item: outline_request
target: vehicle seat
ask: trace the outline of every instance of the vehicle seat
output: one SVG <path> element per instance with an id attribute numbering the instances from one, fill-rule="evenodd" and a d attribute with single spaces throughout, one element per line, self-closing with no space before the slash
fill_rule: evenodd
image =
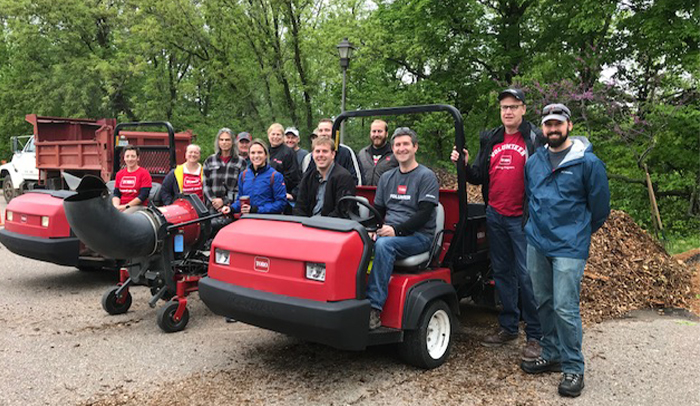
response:
<path id="1" fill-rule="evenodd" d="M 396 261 L 393 268 L 398 272 L 416 272 L 427 268 L 430 264 L 431 261 L 439 255 L 442 245 L 445 215 L 444 208 L 440 202 L 436 207 L 436 228 L 433 237 L 430 250 L 423 253 L 412 256 Z"/>
<path id="2" fill-rule="evenodd" d="M 159 206 L 162 202 L 162 200 L 160 194 L 161 188 L 161 184 L 159 183 L 153 182 L 152 185 L 148 198 L 149 201 L 153 201 L 155 205 Z"/>

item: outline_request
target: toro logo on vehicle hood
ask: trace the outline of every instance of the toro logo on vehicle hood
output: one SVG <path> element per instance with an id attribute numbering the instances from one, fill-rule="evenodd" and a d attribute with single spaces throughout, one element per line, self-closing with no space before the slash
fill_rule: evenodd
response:
<path id="1" fill-rule="evenodd" d="M 270 268 L 270 262 L 269 258 L 265 257 L 256 256 L 254 259 L 254 270 L 261 272 L 268 272 Z"/>

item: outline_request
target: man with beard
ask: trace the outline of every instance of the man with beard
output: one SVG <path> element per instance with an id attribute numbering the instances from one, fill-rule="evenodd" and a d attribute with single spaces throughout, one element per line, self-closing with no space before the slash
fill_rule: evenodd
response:
<path id="1" fill-rule="evenodd" d="M 542 128 L 549 144 L 548 148 L 541 148 L 527 161 L 525 175 L 529 212 L 529 217 L 525 227 L 527 238 L 527 265 L 531 276 L 543 333 L 541 356 L 533 361 L 522 361 L 521 368 L 529 374 L 563 371 L 563 376 L 557 391 L 561 396 L 578 397 L 584 387 L 584 361 L 582 351 L 582 325 L 580 315 L 580 288 L 585 265 L 589 254 L 591 235 L 603 225 L 610 213 L 608 181 L 604 164 L 593 154 L 590 142 L 584 137 L 568 138 L 573 127 L 570 110 L 562 104 L 550 104 L 543 109 Z"/>
<path id="2" fill-rule="evenodd" d="M 358 157 L 363 179 L 363 185 L 375 186 L 378 184 L 380 176 L 387 171 L 399 165 L 392 152 L 391 146 L 387 143 L 388 133 L 388 126 L 386 122 L 382 120 L 374 120 L 370 127 L 370 144 L 359 152 Z"/>
<path id="3" fill-rule="evenodd" d="M 502 345 L 517 339 L 521 316 L 525 322 L 526 344 L 522 351 L 522 360 L 535 360 L 540 354 L 540 344 L 541 332 L 532 285 L 526 266 L 526 240 L 523 228 L 523 214 L 526 207 L 525 202 L 524 167 L 527 160 L 543 142 L 541 135 L 535 126 L 523 119 L 526 109 L 524 93 L 519 89 L 506 89 L 498 95 L 502 127 L 480 133 L 480 147 L 477 157 L 471 165 L 467 164 L 468 152 L 463 151 L 466 168 L 466 178 L 469 183 L 482 186 L 482 193 L 486 208 L 487 231 L 489 238 L 489 247 L 495 285 L 502 304 L 502 310 L 499 315 L 499 329 L 482 339 L 482 345 L 489 347 Z M 455 149 L 450 157 L 456 163 L 459 155 Z M 519 308 L 519 298 L 523 308 Z"/>

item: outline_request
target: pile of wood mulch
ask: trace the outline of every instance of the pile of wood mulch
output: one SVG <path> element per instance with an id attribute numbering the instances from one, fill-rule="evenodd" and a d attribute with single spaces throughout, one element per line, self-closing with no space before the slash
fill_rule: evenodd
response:
<path id="1" fill-rule="evenodd" d="M 657 241 L 644 230 L 625 212 L 613 210 L 605 225 L 592 236 L 590 255 L 584 274 L 581 295 L 581 312 L 584 323 L 588 324 L 622 316 L 632 310 L 656 308 L 681 308 L 695 310 L 694 295 L 691 280 L 700 279 L 697 275 L 697 266 L 671 257 Z M 445 170 L 436 170 L 442 188 L 455 189 L 457 184 L 456 176 Z M 479 186 L 469 185 L 468 194 L 470 202 L 483 202 Z"/>
<path id="2" fill-rule="evenodd" d="M 644 230 L 625 212 L 613 210 L 603 227 L 593 235 L 589 260 L 585 270 L 581 296 L 581 305 L 582 317 L 585 323 L 597 322 L 623 315 L 632 310 L 647 308 L 681 308 L 690 309 L 694 295 L 691 286 L 691 281 L 696 271 L 694 267 L 680 260 L 672 258 L 656 240 Z"/>

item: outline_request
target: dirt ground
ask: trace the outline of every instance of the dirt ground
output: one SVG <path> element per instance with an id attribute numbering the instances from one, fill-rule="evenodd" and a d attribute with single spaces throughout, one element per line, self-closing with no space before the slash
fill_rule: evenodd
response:
<path id="1" fill-rule="evenodd" d="M 586 388 L 580 399 L 562 399 L 555 393 L 559 375 L 529 376 L 519 371 L 519 344 L 490 350 L 479 345 L 480 338 L 496 326 L 496 313 L 464 304 L 451 358 L 444 366 L 428 372 L 401 364 L 392 346 L 370 348 L 363 352 L 343 352 L 237 323 L 227 323 L 210 313 L 194 294 L 190 302 L 191 321 L 184 333 L 162 334 L 155 322 L 155 310 L 147 306 L 148 292 L 144 287 L 133 288 L 134 304 L 127 314 L 109 317 L 100 307 L 100 295 L 116 282 L 116 275 L 103 272 L 88 273 L 17 257 L 0 247 L 0 400 L 0 405 L 209 405 L 213 404 L 274 405 L 383 405 L 406 404 L 435 405 L 700 405 L 700 368 L 700 324 L 697 318 L 682 312 L 639 312 L 627 318 L 588 326 L 584 332 L 584 353 L 587 361 Z"/>

